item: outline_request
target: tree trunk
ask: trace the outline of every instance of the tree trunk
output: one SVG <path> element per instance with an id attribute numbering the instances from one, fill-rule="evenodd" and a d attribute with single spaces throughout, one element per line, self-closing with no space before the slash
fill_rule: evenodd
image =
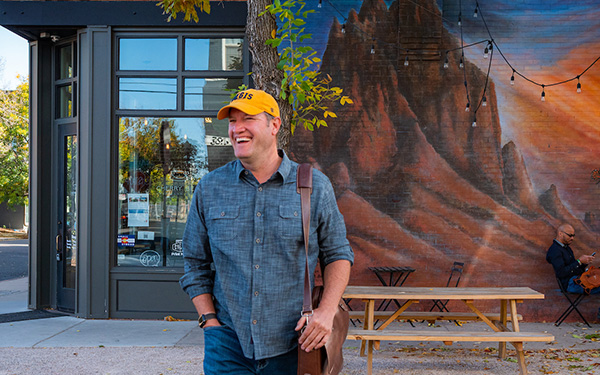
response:
<path id="1" fill-rule="evenodd" d="M 277 29 L 276 20 L 269 12 L 260 17 L 259 14 L 265 10 L 267 5 L 273 4 L 271 0 L 247 0 L 248 8 L 246 31 L 246 35 L 249 46 L 249 50 L 252 56 L 252 76 L 255 87 L 265 91 L 274 96 L 278 103 L 280 108 L 282 122 L 282 126 L 278 135 L 278 141 L 279 147 L 287 151 L 288 146 L 291 133 L 290 123 L 292 112 L 292 107 L 287 100 L 280 99 L 281 87 L 281 83 L 283 79 L 283 72 L 277 68 L 279 57 L 277 50 L 265 44 L 266 40 L 271 39 L 271 35 L 272 31 Z"/>

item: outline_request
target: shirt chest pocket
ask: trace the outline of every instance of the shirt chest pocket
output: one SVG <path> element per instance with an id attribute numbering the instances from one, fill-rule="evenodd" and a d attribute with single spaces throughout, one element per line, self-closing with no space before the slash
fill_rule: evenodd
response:
<path id="1" fill-rule="evenodd" d="M 295 239 L 301 242 L 303 233 L 302 222 L 302 218 L 301 211 L 300 207 L 286 206 L 279 206 L 278 225 L 279 233 L 282 238 L 291 239 Z"/>
<path id="2" fill-rule="evenodd" d="M 208 234 L 213 240 L 222 241 L 230 240 L 235 237 L 236 231 L 236 221 L 239 217 L 239 207 L 230 206 L 232 207 L 210 208 L 207 213 L 207 224 Z"/>

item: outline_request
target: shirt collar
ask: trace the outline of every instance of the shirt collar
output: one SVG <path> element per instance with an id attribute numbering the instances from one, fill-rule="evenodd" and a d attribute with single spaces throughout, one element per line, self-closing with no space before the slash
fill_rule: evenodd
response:
<path id="1" fill-rule="evenodd" d="M 563 244 L 559 241 L 555 239 L 553 240 L 561 246 L 561 247 L 565 248 L 568 246 L 564 244 Z"/>
<path id="2" fill-rule="evenodd" d="M 282 161 L 278 169 L 274 174 L 279 174 L 285 183 L 289 181 L 292 164 L 286 153 L 281 149 L 277 150 L 279 156 L 282 157 Z M 239 159 L 235 162 L 235 174 L 240 178 L 245 171 L 249 172 L 243 165 Z"/>

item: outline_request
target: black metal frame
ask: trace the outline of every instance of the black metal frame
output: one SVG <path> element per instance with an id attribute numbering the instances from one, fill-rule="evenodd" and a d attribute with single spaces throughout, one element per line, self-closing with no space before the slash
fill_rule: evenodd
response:
<path id="1" fill-rule="evenodd" d="M 560 326 L 565 319 L 575 310 L 587 326 L 591 328 L 591 326 L 583 316 L 577 307 L 583 300 L 583 299 L 589 295 L 585 294 L 581 294 L 571 293 L 565 290 L 558 276 L 556 279 L 559 286 L 561 292 L 569 302 L 569 306 L 560 316 L 555 323 L 556 326 Z M 569 296 L 569 294 L 576 294 L 577 296 L 573 301 Z"/>
<path id="2" fill-rule="evenodd" d="M 458 274 L 458 278 L 456 280 L 454 287 L 458 287 L 462 274 L 464 266 L 464 262 L 454 262 L 451 271 L 449 278 L 445 287 L 449 287 L 452 280 L 456 272 Z M 438 300 L 433 300 L 433 305 L 429 311 L 433 311 L 437 307 L 440 312 L 449 312 L 446 306 L 449 300 L 444 301 Z"/>

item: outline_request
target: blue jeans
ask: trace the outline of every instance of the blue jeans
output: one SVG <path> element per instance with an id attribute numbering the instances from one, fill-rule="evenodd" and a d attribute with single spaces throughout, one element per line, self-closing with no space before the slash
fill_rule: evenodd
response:
<path id="1" fill-rule="evenodd" d="M 296 375 L 297 371 L 297 349 L 276 357 L 259 360 L 252 359 L 245 357 L 236 334 L 232 329 L 226 326 L 220 326 L 216 327 L 208 327 L 204 329 L 205 352 L 204 363 L 204 373 L 207 375 L 279 375 Z"/>
<path id="2" fill-rule="evenodd" d="M 580 276 L 573 276 L 569 281 L 567 289 L 568 292 L 571 293 L 583 294 L 585 292 L 584 291 L 583 287 L 577 284 L 576 284 L 574 280 L 578 278 Z M 600 294 L 600 287 L 599 287 L 592 289 L 589 294 Z"/>

